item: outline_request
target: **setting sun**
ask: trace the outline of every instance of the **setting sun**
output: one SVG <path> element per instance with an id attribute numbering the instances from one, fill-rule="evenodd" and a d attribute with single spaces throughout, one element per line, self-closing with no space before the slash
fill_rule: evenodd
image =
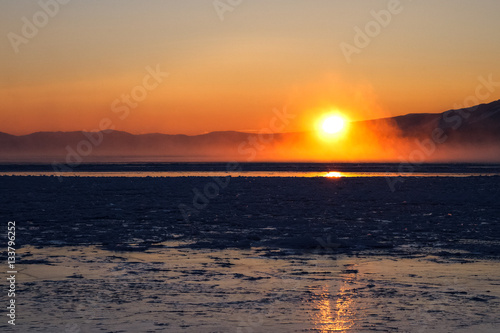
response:
<path id="1" fill-rule="evenodd" d="M 331 116 L 325 119 L 322 124 L 322 129 L 325 133 L 330 134 L 334 134 L 339 132 L 343 130 L 345 126 L 345 121 L 341 116 L 335 115 L 336 116 Z"/>

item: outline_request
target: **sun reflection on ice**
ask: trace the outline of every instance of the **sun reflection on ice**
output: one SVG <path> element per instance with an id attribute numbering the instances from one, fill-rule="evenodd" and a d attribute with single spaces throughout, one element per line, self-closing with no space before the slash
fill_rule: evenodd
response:
<path id="1" fill-rule="evenodd" d="M 337 300 L 334 302 L 327 285 L 325 286 L 316 304 L 318 312 L 313 315 L 314 329 L 321 333 L 334 332 L 345 332 L 353 327 L 355 322 L 355 312 L 352 307 L 353 300 L 351 294 L 346 291 L 346 288 L 345 282 L 340 289 L 337 296 Z"/>
<path id="2" fill-rule="evenodd" d="M 343 177 L 342 173 L 340 172 L 333 171 L 331 172 L 326 173 L 324 177 L 329 178 L 339 178 Z"/>

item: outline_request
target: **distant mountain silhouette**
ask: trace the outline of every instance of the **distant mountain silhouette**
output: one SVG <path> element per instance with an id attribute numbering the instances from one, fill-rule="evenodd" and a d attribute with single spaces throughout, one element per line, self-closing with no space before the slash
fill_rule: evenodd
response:
<path id="1" fill-rule="evenodd" d="M 134 156 L 163 157 L 182 161 L 185 156 L 189 159 L 209 159 L 214 156 L 237 155 L 239 144 L 246 141 L 251 134 L 231 131 L 223 132 L 214 132 L 195 136 L 158 134 L 146 134 L 136 135 L 121 131 L 112 131 L 103 132 L 38 132 L 27 135 L 16 136 L 0 132 L 0 161 L 14 161 L 35 160 L 46 161 L 54 158 L 58 160 L 67 155 L 85 157 L 129 157 Z M 282 134 L 275 134 L 274 139 L 279 138 Z"/>
<path id="2" fill-rule="evenodd" d="M 272 148 L 286 142 L 289 148 L 311 139 L 311 133 L 285 133 L 260 135 L 253 133 L 245 133 L 232 131 L 216 132 L 193 136 L 160 134 L 148 134 L 136 135 L 121 131 L 95 132 L 40 132 L 18 136 L 0 132 L 0 161 L 32 161 L 65 160 L 69 156 L 75 160 L 81 159 L 87 161 L 109 157 L 135 157 L 139 159 L 146 156 L 166 160 L 184 161 L 237 159 L 249 146 L 258 151 L 263 150 L 263 158 L 272 158 L 277 152 Z M 396 137 L 407 142 L 446 137 L 445 142 L 439 142 L 441 147 L 465 147 L 476 150 L 488 147 L 488 154 L 499 154 L 491 157 L 500 159 L 500 100 L 487 104 L 482 104 L 474 107 L 431 114 L 409 114 L 401 116 L 356 122 L 351 124 L 351 132 L 355 134 L 357 129 L 369 130 L 380 137 Z M 265 142 L 266 150 L 262 148 Z"/>

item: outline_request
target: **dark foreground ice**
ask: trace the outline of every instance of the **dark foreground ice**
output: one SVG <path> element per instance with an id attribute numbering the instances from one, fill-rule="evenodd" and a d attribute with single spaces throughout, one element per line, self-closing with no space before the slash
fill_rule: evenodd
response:
<path id="1" fill-rule="evenodd" d="M 500 177 L 434 178 L 403 178 L 396 185 L 396 191 L 390 191 L 387 180 L 383 178 L 330 179 L 318 178 L 77 178 L 37 177 L 0 177 L 3 195 L 1 214 L 4 220 L 18 220 L 18 241 L 23 245 L 46 246 L 59 245 L 99 245 L 109 250 L 146 249 L 168 240 L 189 241 L 189 247 L 215 249 L 262 247 L 270 250 L 291 249 L 306 251 L 322 247 L 342 253 L 370 250 L 392 254 L 426 254 L 431 251 L 443 256 L 461 256 L 487 258 L 498 258 L 500 254 Z"/>
<path id="2" fill-rule="evenodd" d="M 500 177 L 434 178 L 406 178 L 392 191 L 384 178 L 162 178 L 64 178 L 62 182 L 56 177 L 0 177 L 2 192 L 1 220 L 17 222 L 19 314 L 16 328 L 8 327 L 5 318 L 0 324 L 1 331 L 28 332 L 350 332 L 496 332 L 500 324 L 500 210 L 499 205 Z"/>

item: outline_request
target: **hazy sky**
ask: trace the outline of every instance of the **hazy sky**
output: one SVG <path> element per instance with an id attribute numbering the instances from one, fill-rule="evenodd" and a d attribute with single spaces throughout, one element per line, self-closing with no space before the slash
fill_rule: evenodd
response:
<path id="1" fill-rule="evenodd" d="M 258 130 L 268 125 L 275 109 L 286 109 L 295 116 L 285 131 L 309 129 L 314 120 L 331 109 L 338 109 L 354 120 L 389 116 L 414 112 L 438 112 L 453 108 L 467 101 L 491 102 L 500 98 L 500 0 L 407 0 L 375 1 L 295 0 L 144 0 L 140 1 L 120 0 L 66 0 L 14 1 L 0 0 L 0 30 L 3 36 L 0 43 L 0 131 L 16 134 L 44 131 L 97 130 L 102 119 L 108 119 L 116 129 L 137 133 L 157 132 L 195 134 L 219 130 Z M 477 90 L 482 81 L 479 77 L 495 82 Z M 359 32 L 366 29 L 369 35 L 360 37 Z M 157 80 L 148 73 L 158 71 Z M 373 12 L 381 13 L 377 22 Z"/>

